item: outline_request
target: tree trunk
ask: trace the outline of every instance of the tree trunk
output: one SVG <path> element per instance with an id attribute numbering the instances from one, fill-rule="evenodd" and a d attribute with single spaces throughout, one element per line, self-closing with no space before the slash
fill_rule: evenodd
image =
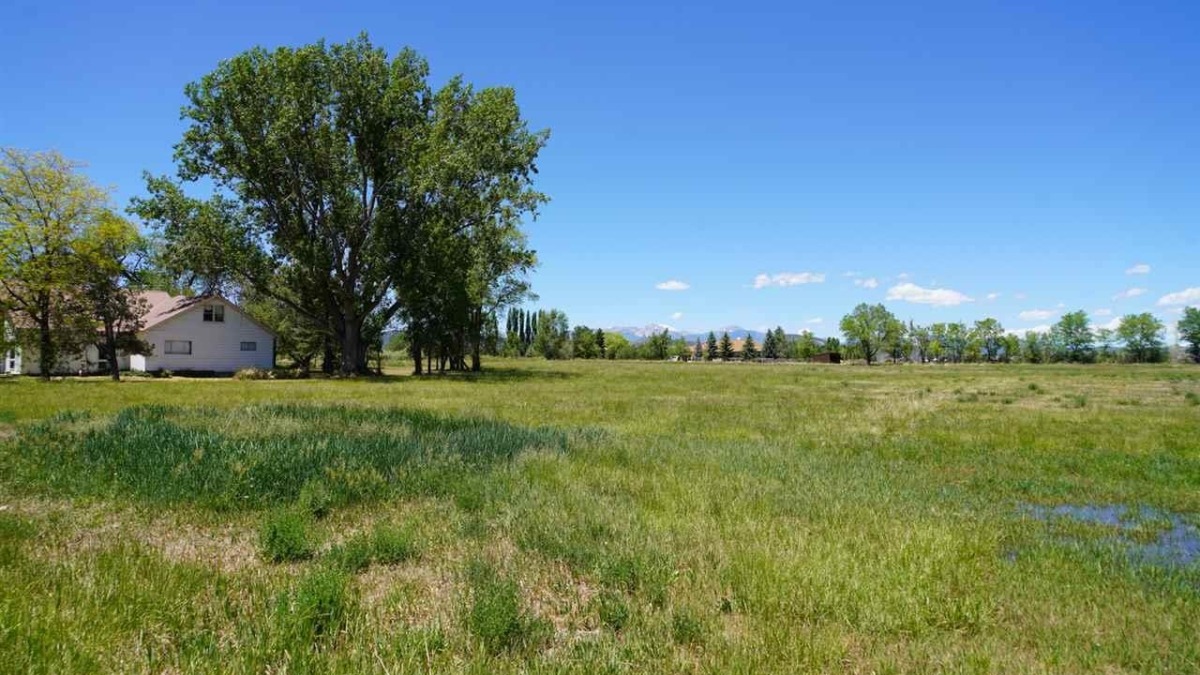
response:
<path id="1" fill-rule="evenodd" d="M 410 353 L 413 359 L 414 365 L 413 375 L 422 375 L 422 353 L 419 344 L 414 341 L 410 347 Z"/>
<path id="2" fill-rule="evenodd" d="M 108 357 L 109 365 L 109 372 L 112 380 L 116 382 L 120 382 L 120 375 L 119 366 L 117 358 L 117 343 L 115 330 L 111 321 L 104 321 L 105 351 Z"/>
<path id="3" fill-rule="evenodd" d="M 48 306 L 42 312 L 38 320 L 39 340 L 39 355 L 40 377 L 46 381 L 51 377 L 51 370 L 56 360 L 54 350 Z"/>
<path id="4" fill-rule="evenodd" d="M 335 365 L 335 355 L 331 338 L 327 337 L 323 340 L 324 348 L 321 369 L 324 374 L 329 375 L 333 373 Z"/>

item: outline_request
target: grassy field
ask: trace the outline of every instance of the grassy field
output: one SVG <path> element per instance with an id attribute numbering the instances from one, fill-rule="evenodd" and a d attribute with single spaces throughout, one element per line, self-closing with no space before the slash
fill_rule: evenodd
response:
<path id="1" fill-rule="evenodd" d="M 535 672 L 1198 672 L 1200 653 L 1200 368 L 1115 366 L 883 367 L 530 362 L 499 362 L 483 376 L 342 381 L 0 381 L 0 662 L 9 671 Z"/>

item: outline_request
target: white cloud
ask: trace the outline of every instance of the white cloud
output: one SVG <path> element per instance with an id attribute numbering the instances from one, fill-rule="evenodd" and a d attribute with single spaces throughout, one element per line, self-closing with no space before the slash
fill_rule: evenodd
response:
<path id="1" fill-rule="evenodd" d="M 1097 324 L 1096 329 L 1101 329 L 1116 330 L 1119 325 L 1120 325 L 1121 319 L 1120 317 L 1113 317 L 1111 320 L 1103 324 Z"/>
<path id="2" fill-rule="evenodd" d="M 821 317 L 817 317 L 807 320 L 805 323 L 809 325 L 814 325 L 823 323 L 824 319 Z"/>
<path id="3" fill-rule="evenodd" d="M 991 292 L 986 295 L 986 299 L 989 301 L 993 301 L 999 298 L 1002 294 L 998 292 Z"/>
<path id="4" fill-rule="evenodd" d="M 1168 294 L 1160 298 L 1157 303 L 1158 306 L 1187 305 L 1195 303 L 1200 304 L 1200 287 L 1193 287 L 1177 292 Z"/>
<path id="5" fill-rule="evenodd" d="M 904 283 L 889 288 L 885 299 L 892 300 L 898 300 L 920 304 L 928 304 L 938 306 L 952 306 L 975 301 L 962 293 L 951 289 L 931 288 L 925 288 L 912 283 Z"/>
<path id="6" fill-rule="evenodd" d="M 656 284 L 655 288 L 659 290 L 668 291 L 680 291 L 687 290 L 691 287 L 688 283 L 681 281 L 672 279 L 667 281 Z"/>
<path id="7" fill-rule="evenodd" d="M 1099 308 L 1090 313 L 1094 316 L 1099 317 L 1111 316 L 1113 312 L 1108 308 Z"/>
<path id="8" fill-rule="evenodd" d="M 1048 333 L 1052 330 L 1052 326 L 1048 324 L 1040 324 L 1028 328 L 1012 329 L 1005 331 L 1009 335 L 1023 336 L 1027 333 L 1031 332 L 1033 333 L 1044 334 Z"/>
<path id="9" fill-rule="evenodd" d="M 753 287 L 757 289 L 771 286 L 786 287 L 804 284 L 815 283 L 824 283 L 826 274 L 818 273 L 802 272 L 804 273 L 778 273 L 773 275 L 761 274 L 757 275 L 754 280 Z"/>
<path id="10" fill-rule="evenodd" d="M 870 289 L 878 288 L 878 280 L 872 276 L 871 278 L 861 279 L 855 279 L 853 283 L 857 286 Z"/>
<path id="11" fill-rule="evenodd" d="M 1147 289 L 1136 287 L 1132 287 L 1113 296 L 1113 300 L 1127 299 L 1140 296 L 1146 293 Z"/>
<path id="12" fill-rule="evenodd" d="M 1125 272 L 1126 275 L 1142 275 L 1149 274 L 1151 270 L 1151 266 L 1144 263 L 1140 263 L 1128 268 Z"/>
<path id="13" fill-rule="evenodd" d="M 845 277 L 856 277 L 861 276 L 861 272 L 855 271 L 845 271 L 842 276 Z"/>
<path id="14" fill-rule="evenodd" d="M 1019 312 L 1018 317 L 1023 321 L 1029 321 L 1044 320 L 1052 317 L 1057 313 L 1053 310 L 1036 309 Z"/>
<path id="15" fill-rule="evenodd" d="M 1022 292 L 1017 292 L 1019 293 L 1014 294 L 1014 298 L 1018 300 L 1024 300 L 1027 298 L 1027 294 Z"/>
<path id="16" fill-rule="evenodd" d="M 898 274 L 896 278 L 900 280 L 906 280 L 910 278 L 910 274 L 906 272 L 901 272 L 903 273 Z"/>
<path id="17" fill-rule="evenodd" d="M 674 313 L 670 315 L 673 320 L 679 320 L 679 319 L 683 318 L 684 314 L 681 312 L 674 312 Z"/>

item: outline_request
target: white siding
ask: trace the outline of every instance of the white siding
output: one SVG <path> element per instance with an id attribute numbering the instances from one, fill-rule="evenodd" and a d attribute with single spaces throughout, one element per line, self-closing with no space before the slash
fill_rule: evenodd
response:
<path id="1" fill-rule="evenodd" d="M 151 354 L 146 356 L 133 355 L 129 358 L 131 370 L 155 371 L 164 369 L 174 371 L 202 371 L 233 372 L 246 367 L 272 368 L 274 364 L 274 339 L 272 335 L 243 314 L 234 306 L 215 299 L 198 303 L 184 312 L 142 333 L 142 339 L 152 346 Z M 224 322 L 203 322 L 203 306 L 218 304 L 225 305 Z M 191 355 L 166 354 L 166 340 L 192 341 Z M 255 342 L 256 351 L 241 351 L 241 342 Z"/>

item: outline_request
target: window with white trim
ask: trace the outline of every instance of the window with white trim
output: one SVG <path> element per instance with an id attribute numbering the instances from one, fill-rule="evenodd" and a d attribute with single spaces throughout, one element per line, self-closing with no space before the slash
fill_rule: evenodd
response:
<path id="1" fill-rule="evenodd" d="M 192 341 L 174 340 L 165 340 L 164 350 L 166 354 L 183 355 L 192 355 Z"/>
<path id="2" fill-rule="evenodd" d="M 225 312 L 224 306 L 219 304 L 213 305 L 205 305 L 203 308 L 203 322 L 224 322 Z"/>
<path id="3" fill-rule="evenodd" d="M 257 343 L 253 341 L 242 341 L 240 344 L 241 351 L 246 352 L 252 352 L 257 351 Z"/>

